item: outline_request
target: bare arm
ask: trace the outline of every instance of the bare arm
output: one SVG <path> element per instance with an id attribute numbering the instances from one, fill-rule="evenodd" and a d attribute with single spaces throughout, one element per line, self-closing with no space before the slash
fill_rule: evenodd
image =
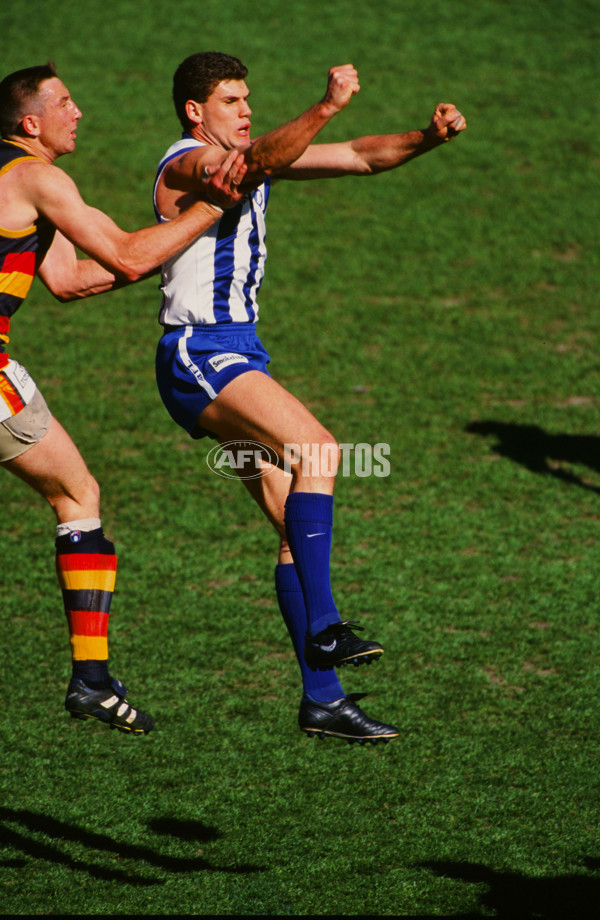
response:
<path id="1" fill-rule="evenodd" d="M 360 89 L 357 72 L 351 64 L 330 68 L 327 89 L 324 98 L 295 119 L 272 131 L 259 137 L 243 149 L 248 172 L 240 186 L 243 192 L 259 185 L 266 176 L 277 173 L 298 158 L 325 125 L 348 104 L 350 100 Z M 162 176 L 166 188 L 203 195 L 202 181 L 205 167 L 210 164 L 220 164 L 227 152 L 221 147 L 209 144 L 186 153 L 171 162 Z"/>
<path id="2" fill-rule="evenodd" d="M 158 273 L 158 267 L 153 267 L 144 273 L 132 277 L 125 272 L 114 271 L 99 262 L 93 259 L 80 259 L 72 242 L 58 229 L 52 243 L 42 262 L 37 269 L 37 274 L 49 290 L 62 302 L 84 298 L 116 289 Z M 237 189 L 246 171 L 242 156 L 233 153 L 219 169 L 214 168 L 204 180 L 214 201 L 219 201 L 225 208 L 237 202 L 241 197 Z M 121 236 L 131 239 L 144 231 L 138 231 L 133 234 L 126 234 L 110 221 L 109 228 L 116 229 Z M 207 227 L 221 214 L 212 207 Z"/>
<path id="3" fill-rule="evenodd" d="M 88 297 L 122 287 L 132 282 L 124 275 L 118 276 L 92 259 L 79 259 L 74 245 L 57 230 L 50 247 L 37 271 L 38 276 L 59 301 L 64 302 Z"/>
<path id="4" fill-rule="evenodd" d="M 167 223 L 144 228 L 130 233 L 121 230 L 114 221 L 101 211 L 85 204 L 74 183 L 62 170 L 47 164 L 28 164 L 22 178 L 23 192 L 32 207 L 51 222 L 66 240 L 58 240 L 52 256 L 48 253 L 41 269 L 42 280 L 62 299 L 86 296 L 139 280 L 184 248 L 209 227 L 221 216 L 221 210 L 201 200 L 180 216 Z M 236 186 L 245 173 L 243 157 L 233 151 L 209 179 L 212 199 L 227 206 L 235 203 L 242 198 Z M 79 248 L 93 258 L 79 267 L 65 241 Z"/>
<path id="5" fill-rule="evenodd" d="M 351 64 L 342 67 L 332 68 L 329 73 L 327 91 L 323 99 L 294 120 L 258 138 L 245 153 L 248 168 L 247 185 L 267 175 L 271 175 L 295 161 L 303 152 L 322 128 L 336 114 L 342 110 L 359 90 L 358 76 Z"/>
<path id="6" fill-rule="evenodd" d="M 466 120 L 452 104 L 439 104 L 427 129 L 394 134 L 364 136 L 345 142 L 334 144 L 313 144 L 291 165 L 277 174 L 276 178 L 299 179 L 331 178 L 347 175 L 370 175 L 396 168 L 413 159 L 450 140 L 466 128 Z"/>

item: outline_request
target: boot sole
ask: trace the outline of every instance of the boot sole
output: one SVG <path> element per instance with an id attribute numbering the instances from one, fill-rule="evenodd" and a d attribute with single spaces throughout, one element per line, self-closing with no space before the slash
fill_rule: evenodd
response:
<path id="1" fill-rule="evenodd" d="M 308 665 L 312 671 L 322 670 L 321 671 L 331 670 L 336 667 L 344 667 L 352 664 L 357 667 L 363 664 L 369 665 L 373 662 L 377 662 L 383 653 L 383 650 L 374 650 L 374 651 L 362 653 L 358 655 L 350 656 L 346 658 L 337 660 L 327 665 Z"/>
<path id="2" fill-rule="evenodd" d="M 321 729 L 302 728 L 301 730 L 309 737 L 317 737 L 324 741 L 327 738 L 336 738 L 347 741 L 349 744 L 357 743 L 362 746 L 368 743 L 375 745 L 380 742 L 385 744 L 392 739 L 398 737 L 399 733 L 382 736 L 383 735 L 373 736 L 365 736 L 361 737 L 351 736 L 341 733 L 333 732 Z"/>
<path id="3" fill-rule="evenodd" d="M 92 719 L 99 722 L 104 725 L 108 726 L 111 730 L 116 729 L 124 733 L 134 735 L 134 736 L 141 735 L 146 733 L 145 729 L 128 727 L 113 723 L 92 714 L 67 710 L 73 719 L 82 720 Z"/>

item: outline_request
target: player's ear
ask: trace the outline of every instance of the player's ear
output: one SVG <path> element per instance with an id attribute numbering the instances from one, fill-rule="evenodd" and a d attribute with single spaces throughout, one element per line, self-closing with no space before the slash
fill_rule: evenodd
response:
<path id="1" fill-rule="evenodd" d="M 29 114 L 24 116 L 21 122 L 23 132 L 27 135 L 33 137 L 37 137 L 41 132 L 40 118 L 34 114 Z"/>
<path id="2" fill-rule="evenodd" d="M 202 104 L 192 100 L 187 100 L 185 107 L 186 114 L 189 121 L 194 124 L 201 124 L 203 119 L 202 116 Z"/>

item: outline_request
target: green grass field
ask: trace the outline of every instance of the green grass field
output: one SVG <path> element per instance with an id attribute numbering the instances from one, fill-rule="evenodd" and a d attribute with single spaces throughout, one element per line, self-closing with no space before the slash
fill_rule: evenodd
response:
<path id="1" fill-rule="evenodd" d="M 272 588 L 276 541 L 240 483 L 219 479 L 204 463 L 210 443 L 194 443 L 170 421 L 157 395 L 153 367 L 159 297 L 155 280 L 79 304 L 59 305 L 38 282 L 13 325 L 11 351 L 30 370 L 102 485 L 104 530 L 117 546 L 120 567 L 110 632 L 112 668 L 157 721 L 157 732 L 138 740 L 69 719 L 62 709 L 70 668 L 67 631 L 54 572 L 54 519 L 41 500 L 6 473 L 2 479 L 0 851 L 1 915 L 372 915 L 578 919 L 600 917 L 600 809 L 598 559 L 600 508 L 600 395 L 597 215 L 598 6 L 587 0 L 461 0 L 243 2 L 4 0 L 0 10 L 4 73 L 53 58 L 83 113 L 76 154 L 61 161 L 89 202 L 107 210 L 126 230 L 152 223 L 150 192 L 155 164 L 178 132 L 169 97 L 172 72 L 183 56 L 213 47 L 241 56 L 249 68 L 255 134 L 274 127 L 317 100 L 331 65 L 352 61 L 361 74 L 362 92 L 322 135 L 325 140 L 426 126 L 437 101 L 455 101 L 470 123 L 465 136 L 396 172 L 372 178 L 280 185 L 270 199 L 268 270 L 261 297 L 261 335 L 272 356 L 271 370 L 343 441 L 390 444 L 390 477 L 341 477 L 337 488 L 333 570 L 336 599 L 346 619 L 359 619 L 387 650 L 378 666 L 341 674 L 346 691 L 369 691 L 368 713 L 401 726 L 399 739 L 375 748 L 307 740 L 296 727 L 300 679 Z"/>

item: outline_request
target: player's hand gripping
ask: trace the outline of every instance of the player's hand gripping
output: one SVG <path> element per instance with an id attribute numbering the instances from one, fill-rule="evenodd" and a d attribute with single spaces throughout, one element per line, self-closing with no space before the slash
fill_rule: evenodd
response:
<path id="1" fill-rule="evenodd" d="M 231 150 L 221 164 L 206 165 L 202 174 L 202 181 L 208 202 L 224 209 L 233 207 L 243 200 L 245 195 L 238 190 L 247 171 L 247 167 L 243 155 L 236 150 Z"/>
<path id="2" fill-rule="evenodd" d="M 360 88 L 357 71 L 351 64 L 347 64 L 331 68 L 329 72 L 327 90 L 321 103 L 334 114 L 340 111 L 348 104 L 351 98 L 359 92 Z"/>
<path id="3" fill-rule="evenodd" d="M 458 134 L 466 129 L 467 125 L 466 120 L 453 104 L 441 103 L 437 105 L 431 121 L 426 131 L 430 138 L 443 142 L 447 142 Z"/>

